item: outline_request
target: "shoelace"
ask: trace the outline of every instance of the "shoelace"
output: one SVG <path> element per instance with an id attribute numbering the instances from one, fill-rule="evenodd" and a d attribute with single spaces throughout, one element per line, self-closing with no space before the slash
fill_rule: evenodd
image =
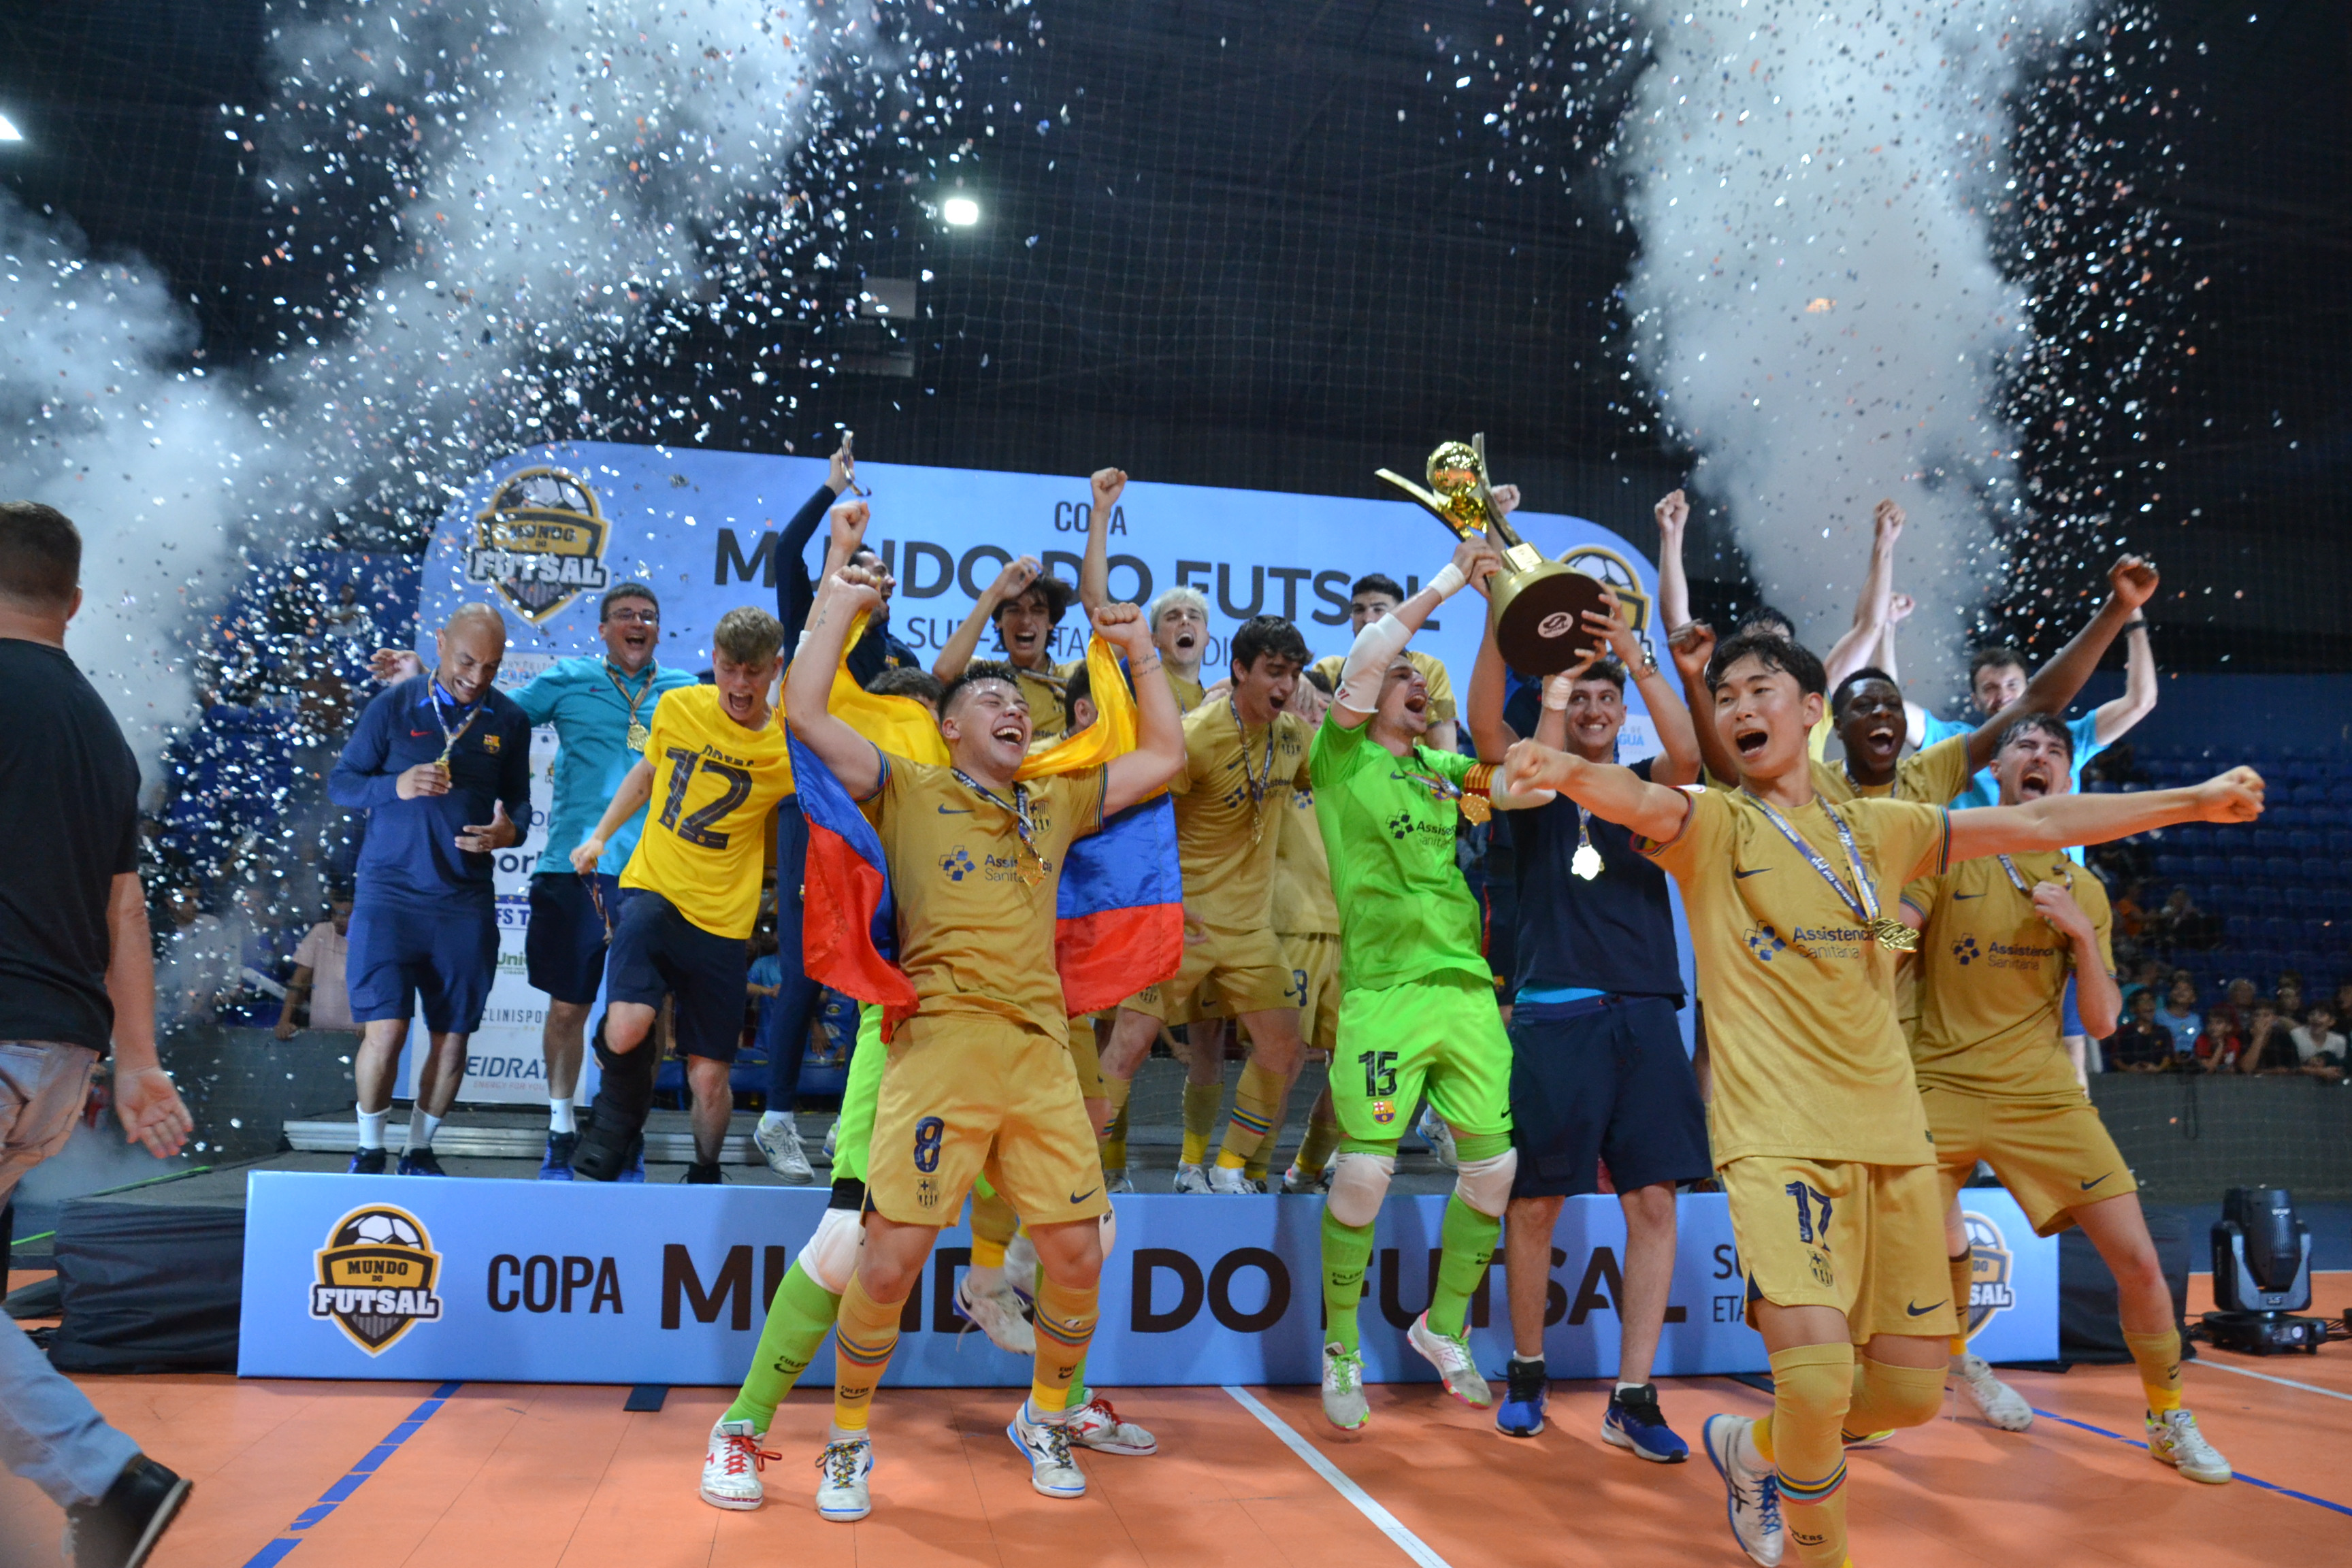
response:
<path id="1" fill-rule="evenodd" d="M 862 1442 L 843 1441 L 830 1444 L 818 1458 L 817 1466 L 829 1486 L 848 1487 L 857 1479 L 858 1451 L 867 1446 Z"/>
<path id="2" fill-rule="evenodd" d="M 1106 1426 L 1115 1429 L 1123 1424 L 1115 1408 L 1106 1398 L 1098 1395 L 1092 1399 L 1076 1413 L 1076 1420 L 1083 1420 L 1091 1415 L 1098 1415 Z"/>
<path id="3" fill-rule="evenodd" d="M 1071 1438 L 1066 1424 L 1061 1423 L 1042 1424 L 1043 1441 L 1051 1464 L 1056 1468 L 1071 1468 L 1073 1464 L 1070 1449 Z"/>
<path id="4" fill-rule="evenodd" d="M 1759 1480 L 1760 1495 L 1759 1508 L 1759 1517 L 1767 1531 L 1781 1528 L 1780 1502 L 1776 1476 L 1768 1474 Z"/>
<path id="5" fill-rule="evenodd" d="M 1360 1380 L 1360 1360 L 1351 1354 L 1330 1359 L 1328 1363 L 1335 1375 L 1335 1392 L 1347 1393 L 1355 1391 Z"/>
<path id="6" fill-rule="evenodd" d="M 747 1463 L 754 1472 L 763 1471 L 767 1461 L 782 1459 L 782 1454 L 761 1450 L 757 1438 L 741 1435 L 727 1435 L 720 1439 L 724 1447 L 726 1473 L 731 1476 L 743 1475 Z"/>

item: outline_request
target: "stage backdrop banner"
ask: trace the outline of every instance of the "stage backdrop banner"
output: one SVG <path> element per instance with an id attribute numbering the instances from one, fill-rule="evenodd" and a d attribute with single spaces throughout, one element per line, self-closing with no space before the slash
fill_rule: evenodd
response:
<path id="1" fill-rule="evenodd" d="M 430 1180 L 261 1171 L 249 1178 L 238 1371 L 247 1376 L 733 1385 L 747 1368 L 770 1297 L 824 1212 L 824 1190 Z M 1102 1386 L 1317 1383 L 1320 1373 L 1319 1203 L 1308 1198 L 1122 1195 L 1115 1252 L 1103 1272 L 1102 1315 L 1087 1372 Z M 1682 1199 L 1676 1271 L 1656 1369 L 1661 1375 L 1763 1371 L 1762 1341 L 1743 1324 L 1743 1286 L 1724 1198 L 1698 1194 Z M 1546 1342 L 1554 1375 L 1595 1378 L 1616 1371 L 1624 1226 L 1613 1197 L 1570 1199 L 1555 1234 Z M 1977 1253 L 1977 1351 L 1996 1362 L 2056 1355 L 2056 1244 L 2035 1238 L 2006 1193 L 1987 1189 L 1966 1194 Z M 1360 1322 L 1372 1382 L 1432 1381 L 1433 1371 L 1405 1345 L 1404 1329 L 1427 1302 L 1445 1197 L 1392 1197 L 1381 1211 Z M 964 1327 L 951 1308 L 958 1270 L 969 1265 L 970 1231 L 947 1229 L 902 1319 L 906 1331 L 884 1383 L 902 1386 L 1020 1386 L 1028 1366 Z M 1482 1365 L 1500 1366 L 1510 1352 L 1500 1258 L 1471 1304 L 1472 1338 Z M 829 1384 L 834 1365 L 829 1343 L 803 1381 Z"/>
<path id="2" fill-rule="evenodd" d="M 427 552 L 420 599 L 418 648 L 430 660 L 434 632 L 458 604 L 486 600 L 505 616 L 511 638 L 500 687 L 518 687 L 558 658 L 601 653 L 596 608 L 603 591 L 624 580 L 647 583 L 662 600 L 662 661 L 695 671 L 709 668 L 710 633 L 724 611 L 745 603 L 773 608 L 780 531 L 827 477 L 825 459 L 589 442 L 551 444 L 520 452 L 470 480 L 444 513 Z M 1354 637 L 1346 616 L 1352 581 L 1377 570 L 1414 591 L 1450 557 L 1452 535 L 1413 502 L 1130 482 L 1108 524 L 1111 594 L 1141 603 L 1180 582 L 1201 588 L 1212 606 L 1204 679 L 1225 673 L 1230 636 L 1249 616 L 1273 612 L 1294 619 L 1316 655 L 1344 653 Z M 1087 478 L 860 463 L 874 514 L 866 537 L 899 579 L 890 615 L 894 634 L 928 658 L 943 645 L 1007 561 L 1027 553 L 1075 584 L 1092 510 Z M 544 1100 L 540 1035 L 544 1001 L 521 977 L 528 880 L 543 846 L 553 732 L 542 730 L 533 742 L 535 830 L 520 847 L 498 857 L 501 965 L 483 1026 L 470 1041 L 466 1100 Z M 1527 510 L 1512 520 L 1529 542 L 1613 584 L 1633 625 L 1675 680 L 1656 619 L 1654 564 L 1623 537 L 1585 519 Z M 1445 660 L 1459 705 L 1479 646 L 1484 602 L 1465 593 L 1418 635 L 1413 645 Z M 1629 764 L 1658 750 L 1639 691 L 1630 689 L 1620 754 Z M 1056 660 L 1083 658 L 1087 618 L 1075 605 L 1054 636 Z M 1366 477 L 1383 462 L 1419 473 L 1409 454 L 1367 454 Z M 804 559 L 809 571 L 821 564 L 825 530 L 820 524 Z M 578 1094 L 593 1097 L 597 1078 L 592 1054 Z M 989 632 L 982 654 L 1000 651 Z M 405 1062 L 399 1093 L 411 1093 Z"/>

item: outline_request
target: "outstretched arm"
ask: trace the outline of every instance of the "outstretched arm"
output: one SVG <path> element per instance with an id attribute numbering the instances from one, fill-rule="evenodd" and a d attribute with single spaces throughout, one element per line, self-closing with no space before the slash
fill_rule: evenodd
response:
<path id="1" fill-rule="evenodd" d="M 1864 584 L 1856 604 L 1852 626 L 1837 641 L 1823 662 L 1827 679 L 1832 691 L 1850 673 L 1865 667 L 1878 649 L 1888 618 L 1895 548 L 1906 519 L 1903 510 L 1892 499 L 1882 499 L 1874 510 L 1874 538 Z"/>
<path id="2" fill-rule="evenodd" d="M 1078 589 L 1079 603 L 1090 616 L 1110 603 L 1108 584 L 1107 538 L 1109 520 L 1122 494 L 1128 477 L 1123 470 L 1108 467 L 1091 475 L 1092 501 L 1087 540 L 1079 572 Z"/>
<path id="3" fill-rule="evenodd" d="M 2123 695 L 2101 706 L 2095 713 L 2096 744 L 2103 748 L 2114 743 L 2155 709 L 2158 696 L 2158 672 L 2144 610 L 2126 622 L 2123 632 L 2126 648 L 2126 685 Z"/>
<path id="4" fill-rule="evenodd" d="M 655 772 L 651 761 L 642 758 L 625 773 L 595 828 L 572 851 L 569 858 L 574 870 L 584 875 L 594 873 L 612 836 L 651 799 Z"/>
<path id="5" fill-rule="evenodd" d="M 1988 766 L 2003 733 L 2017 721 L 2033 714 L 2059 714 L 2073 700 L 2126 622 L 2140 610 L 2159 584 L 2155 566 L 2134 554 L 2121 557 L 2110 570 L 2111 595 L 2087 626 L 2031 678 L 2022 695 L 1969 736 L 1968 761 L 1971 773 Z"/>
<path id="6" fill-rule="evenodd" d="M 805 565 L 805 550 L 818 525 L 835 498 L 850 488 L 855 475 L 851 437 L 845 432 L 840 446 L 830 458 L 828 476 L 781 531 L 775 545 L 775 577 L 778 597 L 778 617 L 784 629 L 787 658 L 804 627 L 814 600 L 814 585 Z M 821 580 L 835 564 L 828 554 L 826 565 L 815 580 Z"/>
<path id="7" fill-rule="evenodd" d="M 877 747 L 829 710 L 834 679 L 844 659 L 850 629 L 859 616 L 879 607 L 880 595 L 869 574 L 850 566 L 829 575 L 819 588 L 804 645 L 787 670 L 784 691 L 786 721 L 793 734 L 816 753 L 855 799 L 868 799 L 880 785 L 882 763 Z"/>
<path id="8" fill-rule="evenodd" d="M 1517 737 L 1504 718 L 1507 683 L 1506 667 L 1494 637 L 1491 617 L 1483 620 L 1485 629 L 1466 694 L 1465 715 L 1479 761 L 1497 764 Z"/>
<path id="9" fill-rule="evenodd" d="M 1160 660 L 1141 610 L 1131 604 L 1108 604 L 1093 612 L 1096 633 L 1120 648 L 1126 658 L 1136 698 L 1138 733 L 1137 748 L 1112 760 L 1108 765 L 1103 809 L 1106 816 L 1132 805 L 1166 784 L 1185 763 L 1186 752 L 1181 716 L 1168 681 L 1160 678 Z"/>
<path id="10" fill-rule="evenodd" d="M 1531 740 L 1513 744 L 1496 777 L 1495 802 L 1534 805 L 1562 794 L 1603 819 L 1653 840 L 1669 839 L 1681 830 L 1691 800 L 1685 791 L 1646 782 L 1630 769 L 1613 764 L 1593 763 Z"/>
<path id="11" fill-rule="evenodd" d="M 1711 695 L 1704 677 L 1716 646 L 1715 633 L 1706 623 L 1693 623 L 1668 646 L 1684 689 L 1684 705 L 1705 773 L 1729 785 L 1739 779 L 1738 763 L 1714 722 Z"/>
<path id="12" fill-rule="evenodd" d="M 1391 664 L 1439 605 L 1466 583 L 1476 583 L 1483 595 L 1486 577 L 1501 568 L 1501 558 L 1481 533 L 1461 539 L 1449 563 L 1415 595 L 1360 631 L 1345 661 L 1335 701 L 1326 721 L 1347 730 L 1367 723 L 1377 705 Z"/>
<path id="13" fill-rule="evenodd" d="M 1659 606 L 1664 632 L 1670 638 L 1692 620 L 1688 585 L 1683 555 L 1689 509 L 1685 491 L 1677 489 L 1660 500 L 1653 509 L 1659 531 L 1658 567 Z"/>
<path id="14" fill-rule="evenodd" d="M 1954 862 L 2003 853 L 2038 852 L 2102 843 L 2182 822 L 2243 823 L 2256 819 L 2263 807 L 2264 782 L 2250 768 L 2239 767 L 2196 786 L 2127 794 L 2052 796 L 2018 805 L 1968 809 L 1950 813 L 1948 858 Z"/>
<path id="15" fill-rule="evenodd" d="M 1036 558 L 1025 555 L 1007 563 L 940 650 L 931 672 L 944 683 L 960 678 L 976 652 L 982 632 L 992 621 L 996 608 L 1023 593 L 1043 570 Z"/>

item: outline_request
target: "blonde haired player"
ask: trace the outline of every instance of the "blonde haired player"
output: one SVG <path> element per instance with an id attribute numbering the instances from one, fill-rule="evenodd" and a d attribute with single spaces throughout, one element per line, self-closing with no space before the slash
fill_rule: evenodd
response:
<path id="1" fill-rule="evenodd" d="M 1713 1072 L 1712 1142 L 1748 1280 L 1748 1317 L 1764 1336 L 1775 1381 L 1774 1411 L 1759 1421 L 1720 1415 L 1706 1421 L 1704 1445 L 1727 1484 L 1729 1522 L 1741 1549 L 1769 1568 L 1792 1540 L 1801 1563 L 1838 1568 L 1847 1557 L 1842 1433 L 1920 1425 L 1940 1407 L 1949 1341 L 1958 1327 L 1942 1233 L 1943 1191 L 1894 1000 L 1893 953 L 1910 934 L 1892 914 L 1904 885 L 1963 859 L 2097 842 L 2180 821 L 2249 821 L 2262 810 L 2262 780 L 2242 769 L 2194 788 L 2098 797 L 2058 797 L 1958 814 L 1921 803 L 1867 798 L 1831 805 L 1815 791 L 1805 739 L 1822 711 L 1825 681 L 1819 658 L 1780 635 L 1749 630 L 1718 647 L 1706 671 L 1715 737 L 1738 761 L 1741 787 L 1673 789 L 1523 740 L 1510 749 L 1498 784 L 1516 797 L 1552 789 L 1647 840 L 1640 846 L 1681 884 L 1706 1014 Z"/>
<path id="2" fill-rule="evenodd" d="M 2061 1005 L 2072 974 L 2086 1029 L 2095 1038 L 2113 1034 L 2122 1007 L 2110 950 L 2111 908 L 2099 879 L 2058 850 L 1969 859 L 1905 889 L 1903 919 L 1922 932 L 1913 1061 L 1943 1181 L 1951 1289 L 1963 1310 L 1969 1300 L 1972 1257 L 1962 1221 L 1958 1192 L 1979 1160 L 1989 1162 L 2041 1237 L 2080 1224 L 2116 1279 L 2124 1337 L 2147 1393 L 2147 1438 L 2149 1456 L 2201 1482 L 2226 1483 L 2232 1470 L 2182 1405 L 2179 1321 L 2127 1165 L 2083 1089 L 2062 1038 Z M 2067 724 L 2051 716 L 2019 721 L 2001 741 L 1991 767 L 2004 807 L 2069 794 L 2074 741 Z M 1952 1344 L 1951 1376 L 1990 1425 L 2017 1432 L 2032 1425 L 2032 1407 L 1965 1347 L 1965 1326 Z"/>

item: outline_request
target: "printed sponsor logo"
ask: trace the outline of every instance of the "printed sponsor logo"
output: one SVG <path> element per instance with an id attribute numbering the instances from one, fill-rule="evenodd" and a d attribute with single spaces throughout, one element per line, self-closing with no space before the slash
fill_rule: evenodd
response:
<path id="1" fill-rule="evenodd" d="M 331 1227 L 326 1245 L 315 1254 L 317 1276 L 310 1288 L 310 1316 L 332 1321 L 358 1346 L 373 1357 L 382 1353 L 420 1322 L 436 1321 L 443 1316 L 443 1302 L 436 1288 L 442 1262 L 423 1223 L 411 1213 L 390 1205 L 373 1205 L 348 1212 Z"/>

